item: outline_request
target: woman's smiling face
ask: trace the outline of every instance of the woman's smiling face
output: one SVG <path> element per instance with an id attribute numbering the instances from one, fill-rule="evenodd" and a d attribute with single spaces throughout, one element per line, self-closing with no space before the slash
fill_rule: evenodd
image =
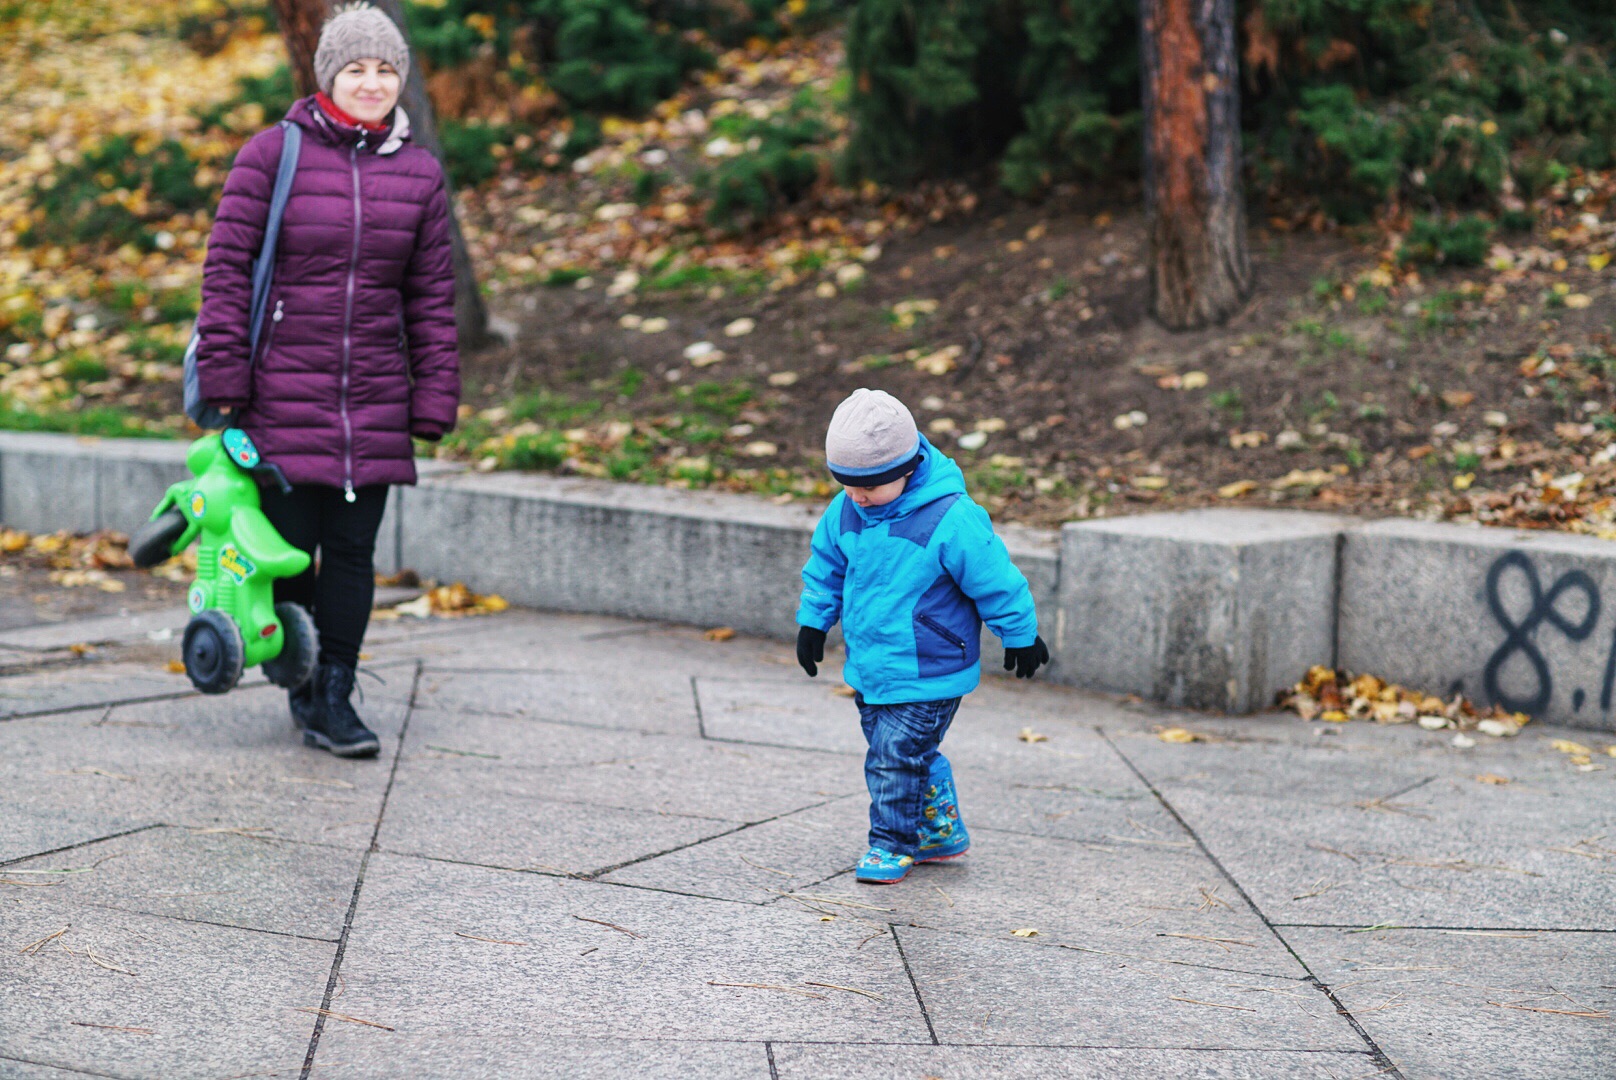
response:
<path id="1" fill-rule="evenodd" d="M 331 98 L 339 109 L 362 122 L 375 124 L 384 121 L 397 103 L 402 88 L 402 80 L 394 67 L 385 61 L 377 59 L 361 59 L 350 62 L 339 71 L 334 79 Z"/>

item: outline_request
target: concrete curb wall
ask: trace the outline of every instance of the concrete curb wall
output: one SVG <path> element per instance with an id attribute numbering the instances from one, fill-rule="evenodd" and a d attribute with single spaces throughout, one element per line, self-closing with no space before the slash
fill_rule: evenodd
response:
<path id="1" fill-rule="evenodd" d="M 1341 563 L 1340 665 L 1369 671 L 1446 697 L 1461 692 L 1475 700 L 1574 726 L 1616 731 L 1616 543 L 1570 534 L 1387 520 L 1348 529 Z"/>
<path id="2" fill-rule="evenodd" d="M 1062 676 L 1076 684 L 1132 694 L 1173 705 L 1244 713 L 1272 705 L 1275 688 L 1293 683 L 1307 667 L 1332 657 L 1338 537 L 1348 521 L 1326 515 L 1281 511 L 1216 509 L 1071 523 L 1063 530 L 1055 651 L 1063 660 Z"/>
<path id="3" fill-rule="evenodd" d="M 797 505 L 778 506 L 752 497 L 533 475 L 465 473 L 424 479 L 415 489 L 399 489 L 402 528 L 399 561 L 428 577 L 463 580 L 478 591 L 497 591 L 516 603 L 552 610 L 604 613 L 705 625 L 726 625 L 748 633 L 793 638 L 801 571 L 820 508 Z M 1058 566 L 1057 536 L 1049 530 L 1004 529 L 1006 542 L 1029 581 L 1036 601 L 1048 611 L 1055 601 Z"/>
<path id="4" fill-rule="evenodd" d="M 1438 695 L 1456 692 L 1569 725 L 1616 731 L 1616 546 L 1584 537 L 1402 521 L 1358 524 L 1333 516 L 1282 511 L 1205 510 L 1068 524 L 1059 532 L 1003 526 L 1007 546 L 1030 582 L 1054 656 L 1048 676 L 1068 684 L 1133 694 L 1176 705 L 1244 712 L 1262 709 L 1315 662 L 1367 670 Z M 377 567 L 386 573 L 405 567 L 540 608 L 654 619 L 792 638 L 799 577 L 818 508 L 776 505 L 751 497 L 521 474 L 474 474 L 444 463 L 421 462 L 421 484 L 393 492 L 378 544 Z M 0 523 L 34 532 L 137 527 L 169 484 L 183 477 L 184 443 L 0 433 Z M 984 665 L 991 671 L 1001 653 L 984 631 Z"/>

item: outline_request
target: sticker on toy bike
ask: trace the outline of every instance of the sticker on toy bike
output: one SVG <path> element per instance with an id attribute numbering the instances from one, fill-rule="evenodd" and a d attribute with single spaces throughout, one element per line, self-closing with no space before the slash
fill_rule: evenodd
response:
<path id="1" fill-rule="evenodd" d="M 203 610 L 206 602 L 206 592 L 200 584 L 196 584 L 191 587 L 188 596 L 188 603 L 190 610 L 194 613 L 198 613 Z"/>
<path id="2" fill-rule="evenodd" d="M 198 491 L 192 493 L 190 499 L 190 511 L 192 516 L 198 519 L 202 518 L 204 514 L 206 506 L 206 499 L 202 492 Z"/>
<path id="3" fill-rule="evenodd" d="M 219 562 L 220 568 L 238 585 L 242 585 L 255 573 L 257 568 L 253 562 L 233 546 L 226 545 L 220 551 Z"/>
<path id="4" fill-rule="evenodd" d="M 240 429 L 232 428 L 224 431 L 221 435 L 221 441 L 227 453 L 236 464 L 245 469 L 252 470 L 260 464 L 260 456 L 249 436 Z"/>

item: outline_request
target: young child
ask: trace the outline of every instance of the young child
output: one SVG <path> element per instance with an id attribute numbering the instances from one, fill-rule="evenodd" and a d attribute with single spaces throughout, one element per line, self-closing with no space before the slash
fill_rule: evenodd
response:
<path id="1" fill-rule="evenodd" d="M 858 389 L 837 407 L 826 436 L 828 470 L 846 489 L 831 502 L 815 529 L 798 614 L 797 659 L 809 677 L 816 676 L 828 630 L 840 619 L 848 655 L 842 676 L 853 689 L 869 748 L 864 769 L 871 798 L 869 850 L 856 866 L 856 880 L 875 884 L 902 881 L 915 864 L 953 858 L 965 854 L 971 842 L 960 816 L 949 761 L 937 750 L 964 696 L 980 682 L 980 627 L 983 620 L 1005 645 L 1005 668 L 1026 679 L 1049 660 L 1026 579 L 1011 561 L 986 512 L 968 497 L 961 469 L 920 435 L 908 408 L 886 392 Z"/>

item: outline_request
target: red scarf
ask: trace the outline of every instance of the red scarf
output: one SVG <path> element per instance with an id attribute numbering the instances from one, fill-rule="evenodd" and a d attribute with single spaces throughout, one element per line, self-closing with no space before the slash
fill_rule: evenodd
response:
<path id="1" fill-rule="evenodd" d="M 350 115 L 336 105 L 329 96 L 322 91 L 316 94 L 316 102 L 329 118 L 341 124 L 368 132 L 377 133 L 387 132 L 392 126 L 390 121 L 375 123 L 362 121 Z"/>

